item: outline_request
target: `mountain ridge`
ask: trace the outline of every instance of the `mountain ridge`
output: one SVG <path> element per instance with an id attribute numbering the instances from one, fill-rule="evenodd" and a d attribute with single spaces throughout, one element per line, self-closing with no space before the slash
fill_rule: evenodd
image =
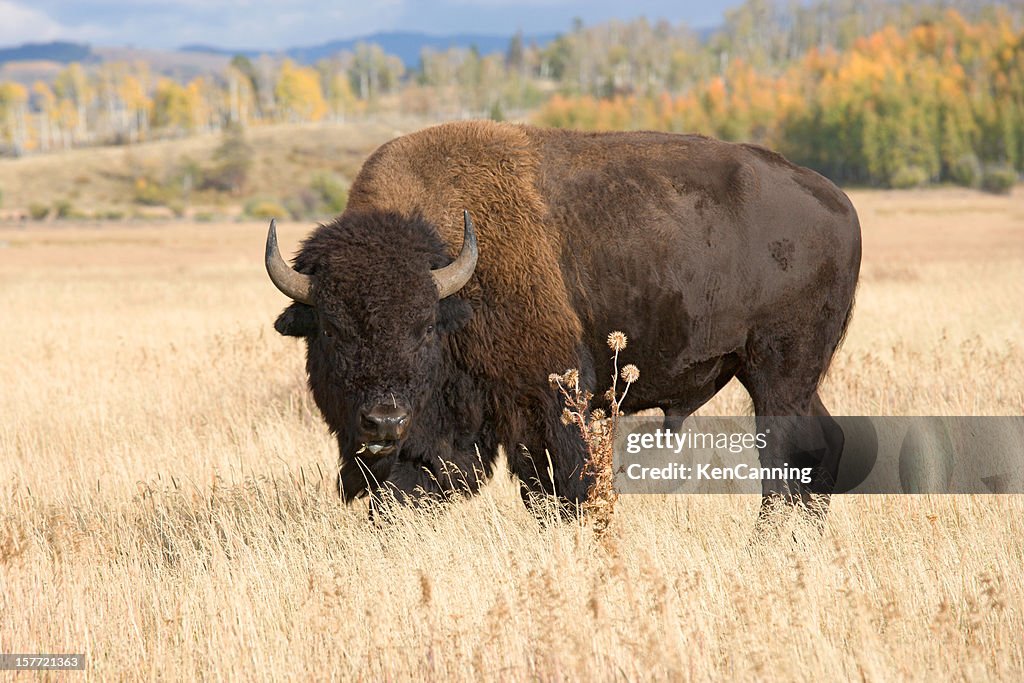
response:
<path id="1" fill-rule="evenodd" d="M 68 63 L 74 61 L 83 61 L 90 58 L 94 54 L 91 47 L 87 44 L 67 41 L 51 41 L 47 42 L 28 42 L 14 46 L 0 47 L 0 64 L 18 61 L 49 61 L 63 63 Z"/>
<path id="2" fill-rule="evenodd" d="M 280 50 L 236 49 L 204 44 L 190 44 L 169 50 L 158 50 L 163 55 L 178 53 L 182 55 L 199 54 L 227 57 L 238 55 L 254 58 L 261 55 L 284 56 L 304 64 L 311 64 L 346 50 L 352 50 L 360 43 L 376 43 L 387 53 L 399 57 L 408 68 L 418 65 L 422 50 L 428 48 L 441 51 L 451 48 L 469 48 L 474 46 L 483 54 L 491 54 L 505 51 L 514 35 L 458 33 L 440 35 L 413 31 L 381 31 L 351 38 L 334 40 L 314 45 L 288 47 Z M 30 42 L 14 46 L 0 47 L 0 65 L 13 62 L 46 61 L 66 64 L 75 61 L 105 61 L 104 52 L 113 52 L 111 46 L 96 46 L 68 41 Z M 524 44 L 546 45 L 557 37 L 558 32 L 523 35 Z M 147 50 L 128 46 L 119 46 L 142 52 Z"/>
<path id="3" fill-rule="evenodd" d="M 421 51 L 426 48 L 441 50 L 452 48 L 469 48 L 475 45 L 482 55 L 505 51 L 513 37 L 512 35 L 461 33 L 439 35 L 413 31 L 381 31 L 351 38 L 334 40 L 315 45 L 290 47 L 280 50 L 231 49 L 199 44 L 183 45 L 178 50 L 184 52 L 196 52 L 231 56 L 239 54 L 252 58 L 262 54 L 283 55 L 302 63 L 309 64 L 346 50 L 352 50 L 360 43 L 376 43 L 387 53 L 399 57 L 408 68 L 418 64 Z M 534 43 L 544 45 L 557 38 L 557 33 L 523 35 L 524 44 Z"/>

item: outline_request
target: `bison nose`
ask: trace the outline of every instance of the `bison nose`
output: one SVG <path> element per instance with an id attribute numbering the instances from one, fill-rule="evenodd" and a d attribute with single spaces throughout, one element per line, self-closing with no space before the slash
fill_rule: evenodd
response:
<path id="1" fill-rule="evenodd" d="M 409 423 L 409 414 L 404 408 L 393 405 L 378 404 L 368 410 L 364 408 L 360 414 L 360 425 L 367 435 L 377 440 L 399 440 L 404 437 Z"/>

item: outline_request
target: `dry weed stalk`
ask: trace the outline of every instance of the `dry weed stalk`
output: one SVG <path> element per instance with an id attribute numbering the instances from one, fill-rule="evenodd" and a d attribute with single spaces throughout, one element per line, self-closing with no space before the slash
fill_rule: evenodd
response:
<path id="1" fill-rule="evenodd" d="M 550 384 L 561 393 L 565 404 L 561 420 L 567 425 L 574 423 L 579 430 L 587 452 L 587 459 L 581 477 L 591 473 L 594 479 L 583 507 L 584 516 L 592 520 L 596 534 L 601 535 L 608 527 L 612 518 L 617 497 L 613 484 L 613 448 L 618 420 L 621 414 L 621 407 L 630 387 L 639 377 L 639 369 L 630 363 L 619 370 L 619 353 L 626 348 L 628 339 L 624 333 L 616 331 L 609 334 L 607 341 L 609 347 L 614 353 L 613 362 L 612 385 L 604 395 L 611 409 L 609 416 L 600 408 L 591 409 L 592 392 L 580 388 L 578 369 L 571 369 L 560 375 L 552 373 L 549 377 Z M 618 383 L 620 379 L 626 384 L 620 396 L 618 392 Z"/>

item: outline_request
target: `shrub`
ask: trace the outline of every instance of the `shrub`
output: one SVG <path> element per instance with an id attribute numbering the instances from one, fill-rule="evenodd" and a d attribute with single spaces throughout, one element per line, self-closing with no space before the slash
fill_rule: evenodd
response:
<path id="1" fill-rule="evenodd" d="M 323 172 L 315 174 L 310 187 L 319 197 L 327 213 L 336 214 L 343 212 L 347 204 L 348 192 L 346 182 L 339 176 L 332 173 Z"/>
<path id="2" fill-rule="evenodd" d="M 174 200 L 169 202 L 168 202 L 167 206 L 171 211 L 176 218 L 181 218 L 185 216 L 186 211 L 186 207 L 184 202 L 179 200 Z"/>
<path id="3" fill-rule="evenodd" d="M 202 171 L 194 161 L 186 157 L 178 164 L 169 168 L 147 168 L 140 166 L 134 170 L 133 201 L 138 204 L 146 206 L 166 206 L 174 210 L 178 206 L 187 205 L 189 196 L 193 188 L 202 182 Z"/>
<path id="4" fill-rule="evenodd" d="M 248 201 L 244 206 L 243 210 L 245 215 L 252 218 L 265 219 L 280 218 L 289 214 L 288 210 L 275 200 L 263 198 L 256 198 Z"/>
<path id="5" fill-rule="evenodd" d="M 284 207 L 288 210 L 290 217 L 297 220 L 301 219 L 312 218 L 322 214 L 322 203 L 319 196 L 309 188 L 302 188 L 288 197 L 284 201 Z"/>
<path id="6" fill-rule="evenodd" d="M 50 210 L 49 206 L 41 203 L 33 202 L 28 206 L 29 215 L 32 220 L 44 220 L 49 216 Z"/>
<path id="7" fill-rule="evenodd" d="M 59 199 L 54 202 L 53 207 L 55 215 L 59 219 L 65 219 L 79 216 L 70 200 L 66 199 Z"/>
<path id="8" fill-rule="evenodd" d="M 488 115 L 491 120 L 500 122 L 505 120 L 504 112 L 500 101 L 496 100 L 490 108 Z"/>
<path id="9" fill-rule="evenodd" d="M 968 187 L 976 187 L 980 184 L 982 177 L 982 168 L 977 156 L 972 153 L 968 153 L 961 156 L 950 166 L 950 177 L 956 184 Z"/>
<path id="10" fill-rule="evenodd" d="M 912 165 L 899 167 L 890 177 L 890 186 L 897 189 L 909 189 L 923 186 L 929 181 L 929 174 L 923 167 Z"/>
<path id="11" fill-rule="evenodd" d="M 108 210 L 98 211 L 94 217 L 105 220 L 122 220 L 125 216 L 125 212 L 119 209 L 106 209 Z"/>
<path id="12" fill-rule="evenodd" d="M 1012 167 L 1006 164 L 987 167 L 982 175 L 981 184 L 982 189 L 988 192 L 999 194 L 1009 194 L 1012 188 L 1017 181 L 1017 173 Z"/>
<path id="13" fill-rule="evenodd" d="M 244 189 L 252 163 L 253 151 L 245 138 L 243 129 L 239 126 L 230 126 L 224 129 L 222 142 L 213 153 L 213 166 L 202 174 L 201 188 L 210 189 L 238 194 Z"/>
<path id="14" fill-rule="evenodd" d="M 169 185 L 161 183 L 147 177 L 141 177 L 136 179 L 134 186 L 133 199 L 136 203 L 147 206 L 162 206 L 167 204 L 174 199 L 175 195 L 174 188 Z"/>
<path id="15" fill-rule="evenodd" d="M 187 198 L 193 189 L 202 186 L 204 181 L 204 172 L 199 163 L 190 157 L 185 156 L 180 162 L 176 168 L 174 182 L 180 186 L 183 197 Z"/>

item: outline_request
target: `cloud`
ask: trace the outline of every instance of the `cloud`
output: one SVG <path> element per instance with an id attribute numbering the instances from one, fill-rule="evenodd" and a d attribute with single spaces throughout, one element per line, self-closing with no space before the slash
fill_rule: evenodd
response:
<path id="1" fill-rule="evenodd" d="M 42 12 L 8 0 L 0 0 L 0 45 L 24 43 L 29 42 L 43 42 L 65 37 L 66 32 L 63 26 Z"/>
<path id="2" fill-rule="evenodd" d="M 30 40 L 44 40 L 59 37 L 101 45 L 133 45 L 139 47 L 169 48 L 191 43 L 202 43 L 225 47 L 274 49 L 290 46 L 312 44 L 389 28 L 401 17 L 408 0 L 225 0 L 221 3 L 201 0 L 33 0 L 34 13 L 40 18 L 55 17 L 47 26 L 37 20 L 38 36 L 30 37 L 27 31 L 0 30 L 0 44 L 21 43 Z M 0 6 L 10 6 L 23 13 L 25 5 L 15 6 L 11 0 L 0 0 Z M 6 28 L 12 23 L 0 11 L 0 24 Z"/>
<path id="3" fill-rule="evenodd" d="M 0 46 L 59 38 L 98 45 L 170 48 L 199 42 L 225 48 L 255 48 L 268 50 L 310 45 L 387 30 L 413 30 L 442 34 L 461 32 L 510 34 L 519 28 L 534 33 L 568 30 L 574 17 L 582 17 L 587 25 L 613 18 L 625 19 L 642 15 L 703 25 L 720 19 L 722 7 L 738 0 L 707 0 L 699 5 L 671 0 L 545 0 L 223 0 L 215 3 L 208 0 L 0 0 Z"/>
<path id="4" fill-rule="evenodd" d="M 493 8 L 516 7 L 528 6 L 535 7 L 555 7 L 567 5 L 580 4 L 575 0 L 447 0 L 446 4 L 455 6 L 474 7 L 484 9 Z"/>

